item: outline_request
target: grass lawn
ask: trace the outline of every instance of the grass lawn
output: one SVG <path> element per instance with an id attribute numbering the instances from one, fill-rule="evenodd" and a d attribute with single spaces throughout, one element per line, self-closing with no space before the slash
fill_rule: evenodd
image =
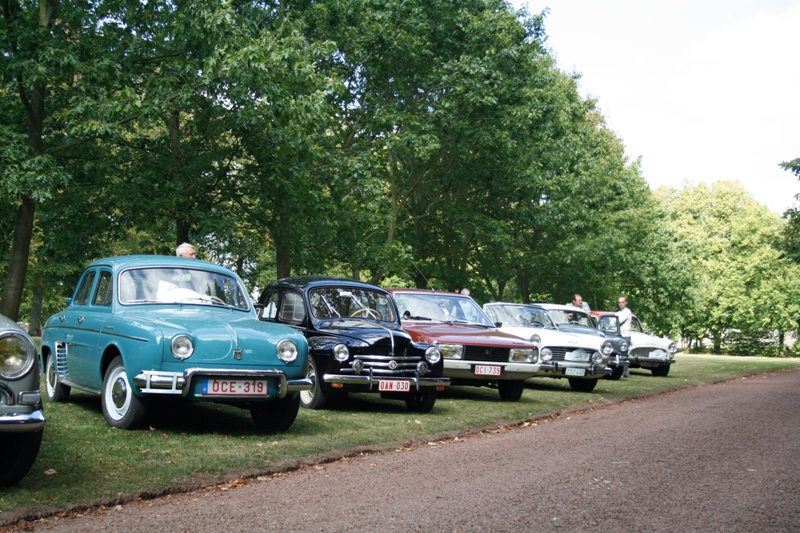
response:
<path id="1" fill-rule="evenodd" d="M 73 391 L 68 403 L 44 405 L 47 418 L 42 449 L 30 473 L 15 487 L 0 489 L 0 527 L 20 519 L 76 507 L 106 504 L 165 493 L 182 487 L 195 488 L 243 476 L 255 476 L 289 469 L 318 460 L 343 456 L 359 450 L 421 442 L 522 421 L 584 404 L 599 404 L 767 371 L 800 367 L 800 359 L 712 356 L 678 354 L 668 377 L 654 378 L 648 370 L 633 369 L 629 380 L 599 382 L 593 393 L 573 393 L 565 379 L 529 379 L 521 401 L 513 403 L 501 402 L 497 391 L 485 388 L 453 387 L 441 394 L 432 412 L 424 415 L 410 413 L 403 402 L 382 400 L 377 394 L 353 394 L 333 409 L 318 411 L 301 410 L 294 425 L 286 433 L 264 433 L 255 428 L 246 410 L 212 404 L 164 403 L 148 430 L 124 431 L 110 428 L 103 418 L 99 397 Z"/>

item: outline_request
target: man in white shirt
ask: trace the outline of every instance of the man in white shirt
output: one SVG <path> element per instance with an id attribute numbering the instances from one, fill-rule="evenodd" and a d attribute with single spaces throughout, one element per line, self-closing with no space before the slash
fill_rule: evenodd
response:
<path id="1" fill-rule="evenodd" d="M 627 340 L 629 348 L 631 345 L 631 332 L 632 312 L 627 307 L 627 301 L 625 297 L 620 297 L 618 300 L 618 304 L 620 311 L 616 313 L 619 322 L 620 330 L 620 335 Z M 628 377 L 629 373 L 629 369 L 626 365 L 624 372 L 623 377 Z"/>
<path id="2" fill-rule="evenodd" d="M 566 304 L 575 307 L 579 308 L 588 313 L 591 311 L 589 304 L 583 300 L 581 295 L 576 293 L 573 297 L 571 303 Z"/>

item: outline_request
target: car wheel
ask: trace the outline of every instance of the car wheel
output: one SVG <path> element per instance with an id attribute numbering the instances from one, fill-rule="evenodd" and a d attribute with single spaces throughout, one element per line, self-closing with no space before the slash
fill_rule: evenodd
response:
<path id="1" fill-rule="evenodd" d="M 518 401 L 522 395 L 524 387 L 524 380 L 510 380 L 506 381 L 498 381 L 498 389 L 501 400 L 505 401 L 514 402 Z"/>
<path id="2" fill-rule="evenodd" d="M 311 388 L 300 392 L 300 405 L 305 408 L 310 409 L 320 409 L 324 407 L 328 401 L 330 393 L 321 381 L 321 374 L 319 371 L 319 367 L 314 357 L 309 356 L 306 377 L 312 380 L 314 384 Z"/>
<path id="3" fill-rule="evenodd" d="M 297 416 L 301 402 L 299 393 L 292 395 L 288 395 L 281 399 L 263 402 L 256 402 L 251 404 L 250 411 L 252 419 L 258 428 L 271 431 L 286 431 L 291 427 Z"/>
<path id="4" fill-rule="evenodd" d="M 410 394 L 405 400 L 406 405 L 409 410 L 416 413 L 429 413 L 434 406 L 437 398 L 437 394 L 436 390 Z"/>
<path id="5" fill-rule="evenodd" d="M 595 387 L 599 379 L 590 379 L 568 378 L 569 384 L 573 391 L 580 392 L 591 392 Z"/>
<path id="6" fill-rule="evenodd" d="M 34 464 L 40 448 L 43 436 L 43 430 L 33 432 L 4 434 L 0 442 L 0 486 L 13 485 L 22 479 Z"/>
<path id="7" fill-rule="evenodd" d="M 657 367 L 651 369 L 652 375 L 655 377 L 666 377 L 668 374 L 670 369 L 670 365 L 666 365 L 664 366 Z"/>
<path id="8" fill-rule="evenodd" d="M 101 401 L 104 417 L 109 425 L 121 429 L 137 429 L 144 425 L 147 413 L 147 400 L 136 396 L 128 379 L 121 356 L 117 356 L 112 361 L 105 373 L 102 385 L 101 396 Z"/>
<path id="9" fill-rule="evenodd" d="M 620 380 L 623 375 L 625 368 L 624 366 L 615 366 L 613 367 L 612 368 L 612 373 L 609 375 L 605 375 L 606 379 L 613 380 Z"/>
<path id="10" fill-rule="evenodd" d="M 51 402 L 66 402 L 69 397 L 71 389 L 70 387 L 62 384 L 58 381 L 57 371 L 56 367 L 55 356 L 51 354 L 47 358 L 45 369 L 46 395 Z"/>

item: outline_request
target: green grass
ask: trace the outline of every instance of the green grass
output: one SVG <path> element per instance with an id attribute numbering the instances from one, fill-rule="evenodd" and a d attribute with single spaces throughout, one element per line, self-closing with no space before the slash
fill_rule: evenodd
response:
<path id="1" fill-rule="evenodd" d="M 170 403 L 159 409 L 159 416 L 147 430 L 123 431 L 110 428 L 103 419 L 99 397 L 73 391 L 68 403 L 44 405 L 48 419 L 41 451 L 30 473 L 15 487 L 0 489 L 0 526 L 19 519 L 69 508 L 125 501 L 136 495 L 155 495 L 185 487 L 196 487 L 244 476 L 254 476 L 295 467 L 299 461 L 339 457 L 355 449 L 393 446 L 517 422 L 584 404 L 598 404 L 761 372 L 800 367 L 800 359 L 680 355 L 666 378 L 653 378 L 649 371 L 634 369 L 630 379 L 616 382 L 601 380 L 592 394 L 571 392 L 567 380 L 529 379 L 521 401 L 513 403 L 500 402 L 497 391 L 484 388 L 455 387 L 441 394 L 431 414 L 421 415 L 408 412 L 403 402 L 382 400 L 377 394 L 351 395 L 334 409 L 315 411 L 301 410 L 295 425 L 286 433 L 265 434 L 256 429 L 245 410 L 212 404 Z"/>

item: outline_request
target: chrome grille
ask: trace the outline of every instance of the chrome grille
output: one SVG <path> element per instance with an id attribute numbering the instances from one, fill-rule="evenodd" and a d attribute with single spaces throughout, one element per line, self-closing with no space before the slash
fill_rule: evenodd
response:
<path id="1" fill-rule="evenodd" d="M 372 370 L 373 375 L 382 376 L 412 376 L 416 373 L 417 365 L 423 358 L 419 356 L 402 356 L 380 355 L 355 355 L 354 358 L 363 362 L 364 366 L 362 374 L 367 373 Z M 395 369 L 391 369 L 390 366 L 393 360 L 397 365 Z M 353 372 L 352 368 L 342 369 L 342 372 Z"/>
<path id="2" fill-rule="evenodd" d="M 509 360 L 510 348 L 504 347 L 478 346 L 464 346 L 464 360 L 495 362 L 508 362 Z"/>
<path id="3" fill-rule="evenodd" d="M 639 347 L 630 351 L 629 356 L 641 358 L 646 358 L 667 359 L 667 352 L 663 349 L 652 347 Z"/>

